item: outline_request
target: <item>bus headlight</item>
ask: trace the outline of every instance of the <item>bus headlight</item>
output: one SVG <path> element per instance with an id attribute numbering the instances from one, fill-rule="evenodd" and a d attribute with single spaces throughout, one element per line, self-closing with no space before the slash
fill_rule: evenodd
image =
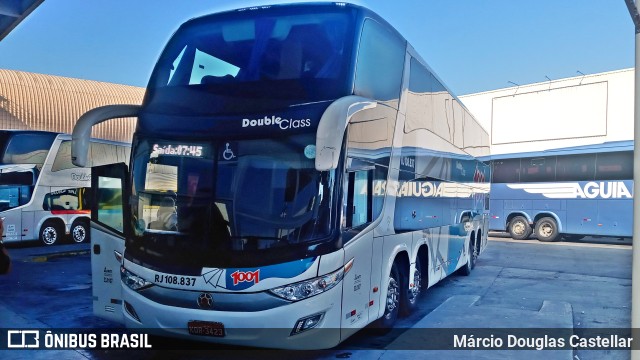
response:
<path id="1" fill-rule="evenodd" d="M 351 269 L 353 262 L 353 258 L 345 266 L 331 273 L 305 281 L 287 285 L 269 290 L 273 294 L 284 299 L 291 301 L 297 301 L 314 296 L 321 293 L 329 290 L 334 287 L 343 279 L 345 274 Z"/>
<path id="2" fill-rule="evenodd" d="M 137 275 L 129 271 L 122 266 L 121 265 L 120 271 L 121 269 L 121 278 L 123 283 L 133 290 L 136 291 L 142 290 L 149 287 L 154 284 Z"/>

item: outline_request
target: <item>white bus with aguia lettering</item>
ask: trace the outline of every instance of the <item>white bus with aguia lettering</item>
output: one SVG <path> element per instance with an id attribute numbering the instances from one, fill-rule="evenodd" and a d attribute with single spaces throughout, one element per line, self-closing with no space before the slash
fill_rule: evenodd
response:
<path id="1" fill-rule="evenodd" d="M 563 238 L 567 240 L 579 240 L 586 236 L 632 237 L 633 216 L 633 141 L 616 141 L 596 144 L 523 153 L 492 155 L 491 160 L 493 176 L 490 205 L 491 213 L 490 226 L 492 230 L 508 231 L 514 239 L 523 240 L 534 234 L 541 241 L 555 241 Z"/>

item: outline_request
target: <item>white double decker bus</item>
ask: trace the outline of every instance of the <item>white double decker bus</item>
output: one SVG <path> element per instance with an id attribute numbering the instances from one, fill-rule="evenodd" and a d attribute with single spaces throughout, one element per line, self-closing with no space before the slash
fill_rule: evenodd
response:
<path id="1" fill-rule="evenodd" d="M 94 124 L 117 117 L 139 116 L 129 166 L 122 164 L 93 168 L 92 249 L 94 313 L 107 319 L 167 335 L 238 345 L 303 349 L 332 347 L 373 321 L 390 328 L 400 314 L 411 313 L 423 291 L 457 270 L 468 275 L 486 244 L 489 169 L 476 157 L 488 155 L 488 135 L 401 35 L 379 16 L 364 8 L 342 3 L 265 6 L 225 12 L 194 19 L 182 25 L 167 45 L 154 70 L 142 106 L 117 105 L 94 109 L 79 120 L 73 132 L 75 164 L 85 165 L 86 135 Z"/>
<path id="2" fill-rule="evenodd" d="M 71 161 L 71 135 L 44 131 L 18 130 L 0 130 L 0 216 L 5 217 L 4 223 L 5 231 L 2 237 L 7 243 L 34 240 L 39 240 L 47 246 L 60 242 L 68 233 L 73 242 L 80 243 L 89 239 L 89 229 L 90 209 L 87 202 L 91 169 L 74 166 Z M 130 155 L 130 144 L 93 139 L 89 143 L 90 165 L 100 165 L 119 162 L 128 162 Z"/>

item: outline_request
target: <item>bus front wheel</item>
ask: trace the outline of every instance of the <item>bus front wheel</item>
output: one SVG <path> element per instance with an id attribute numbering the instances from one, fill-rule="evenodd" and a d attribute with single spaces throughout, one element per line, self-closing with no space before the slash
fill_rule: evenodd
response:
<path id="1" fill-rule="evenodd" d="M 40 230 L 39 237 L 42 243 L 47 246 L 55 244 L 59 240 L 62 235 L 62 231 L 61 231 L 59 226 L 53 221 L 46 221 L 42 226 Z"/>
<path id="2" fill-rule="evenodd" d="M 512 238 L 516 240 L 524 240 L 528 238 L 532 233 L 532 229 L 528 222 L 526 218 L 522 216 L 515 216 L 509 223 L 508 230 Z"/>
<path id="3" fill-rule="evenodd" d="M 400 272 L 396 263 L 394 261 L 387 282 L 387 295 L 384 303 L 385 311 L 383 315 L 378 322 L 378 327 L 385 329 L 391 329 L 395 323 L 398 317 L 401 294 L 402 283 Z"/>
<path id="4" fill-rule="evenodd" d="M 559 235 L 558 231 L 558 227 L 556 222 L 553 218 L 549 217 L 544 217 L 536 222 L 535 231 L 536 236 L 539 241 L 546 242 L 551 242 L 556 241 Z"/>

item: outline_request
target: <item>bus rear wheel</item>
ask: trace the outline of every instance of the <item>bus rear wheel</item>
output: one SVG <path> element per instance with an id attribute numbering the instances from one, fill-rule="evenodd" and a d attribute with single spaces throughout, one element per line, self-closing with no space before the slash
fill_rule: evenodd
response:
<path id="1" fill-rule="evenodd" d="M 478 255 L 477 252 L 474 239 L 472 237 L 469 242 L 469 252 L 467 262 L 463 267 L 459 269 L 459 274 L 466 276 L 469 276 L 475 267 Z"/>
<path id="2" fill-rule="evenodd" d="M 559 235 L 556 221 L 550 217 L 544 217 L 536 222 L 535 231 L 536 236 L 539 241 L 546 242 L 552 242 L 557 240 Z"/>
<path id="3" fill-rule="evenodd" d="M 71 238 L 74 243 L 82 243 L 89 239 L 89 228 L 88 224 L 86 220 L 77 220 L 72 224 L 71 231 Z"/>
<path id="4" fill-rule="evenodd" d="M 50 220 L 45 222 L 42 226 L 40 230 L 39 237 L 41 242 L 45 245 L 49 246 L 55 244 L 59 240 L 62 235 L 62 231 L 60 230 L 60 226 L 53 221 Z"/>
<path id="5" fill-rule="evenodd" d="M 417 256 L 415 264 L 415 269 L 413 275 L 413 282 L 411 285 L 403 286 L 405 293 L 405 295 L 401 297 L 401 309 L 402 315 L 408 315 L 412 313 L 417 307 L 420 296 L 422 292 L 425 278 L 424 280 L 423 275 L 427 275 L 422 272 L 422 266 L 420 256 Z M 408 284 L 410 283 L 408 275 L 404 281 Z"/>
<path id="6" fill-rule="evenodd" d="M 515 216 L 509 223 L 508 230 L 512 238 L 516 240 L 524 240 L 528 238 L 532 233 L 532 229 L 528 222 L 526 218 L 522 216 Z"/>

